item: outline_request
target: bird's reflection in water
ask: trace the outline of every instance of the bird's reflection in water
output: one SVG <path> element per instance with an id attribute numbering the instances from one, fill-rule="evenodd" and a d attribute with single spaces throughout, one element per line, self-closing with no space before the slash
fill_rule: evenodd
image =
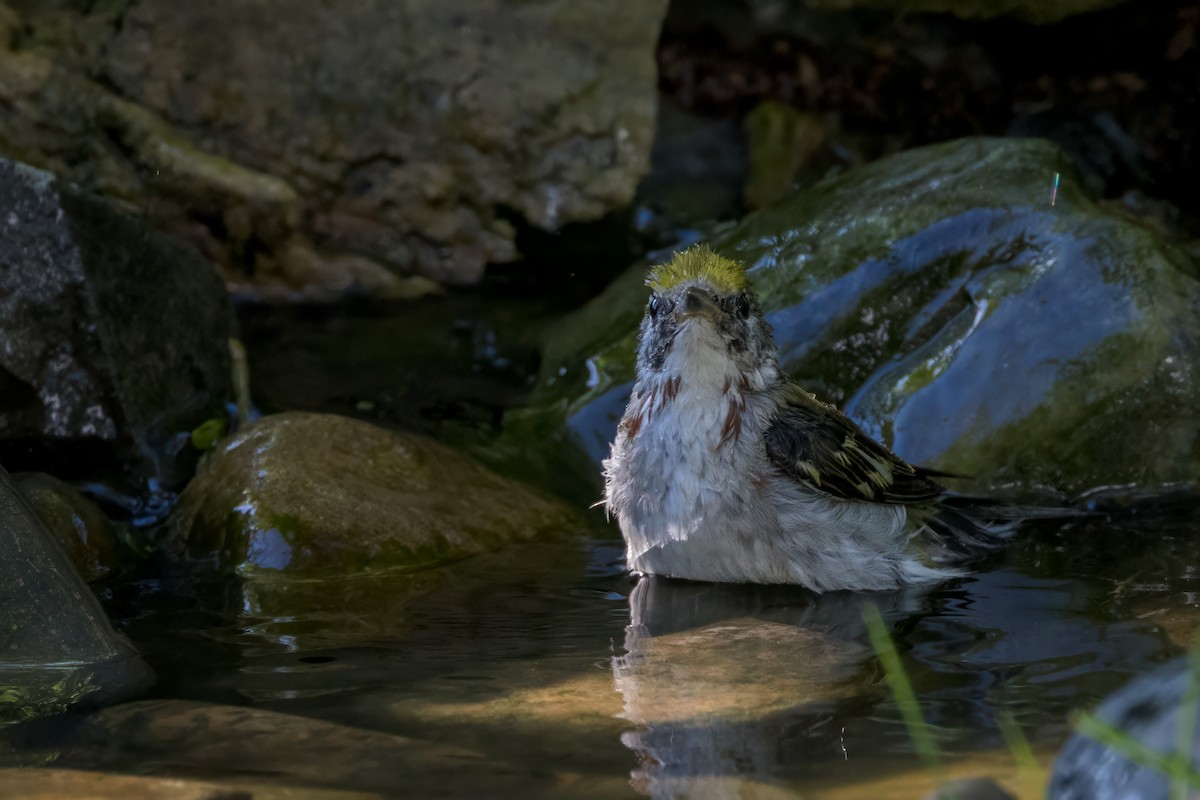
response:
<path id="1" fill-rule="evenodd" d="M 862 620 L 864 597 L 877 604 L 889 620 L 919 611 L 922 596 L 917 592 L 862 595 L 847 592 L 817 595 L 798 588 L 697 583 L 644 577 L 630 594 L 630 623 L 626 630 L 625 654 L 612 660 L 615 683 L 624 700 L 624 717 L 637 727 L 623 735 L 623 743 L 637 754 L 640 766 L 631 774 L 636 788 L 654 797 L 696 796 L 715 797 L 773 796 L 783 790 L 778 784 L 786 773 L 794 770 L 801 753 L 785 742 L 829 721 L 835 700 L 854 694 L 861 682 L 854 679 L 871 656 Z M 831 748 L 839 735 L 830 725 Z"/>

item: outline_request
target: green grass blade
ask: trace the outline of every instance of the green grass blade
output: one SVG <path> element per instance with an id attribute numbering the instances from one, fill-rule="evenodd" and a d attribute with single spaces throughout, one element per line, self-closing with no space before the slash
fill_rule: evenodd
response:
<path id="1" fill-rule="evenodd" d="M 924 720 L 917 698 L 904 670 L 897 650 L 879 610 L 875 603 L 867 602 L 863 605 L 863 617 L 871 643 L 885 671 L 886 678 L 919 757 L 930 768 L 942 771 L 941 757 L 931 729 Z"/>
<path id="2" fill-rule="evenodd" d="M 1158 772 L 1168 777 L 1174 782 L 1182 782 L 1185 787 L 1189 786 L 1200 787 L 1200 774 L 1192 766 L 1190 757 L 1181 759 L 1175 752 L 1168 756 L 1151 749 L 1132 736 L 1115 728 L 1106 722 L 1090 714 L 1085 714 L 1080 717 L 1076 727 L 1077 732 L 1107 746 L 1135 764 Z"/>
<path id="3" fill-rule="evenodd" d="M 1038 761 L 1028 740 L 1012 713 L 1006 709 L 998 713 L 996 721 L 1008 749 L 1012 755 L 1020 773 L 1027 775 L 1037 775 L 1043 772 L 1042 768 Z"/>

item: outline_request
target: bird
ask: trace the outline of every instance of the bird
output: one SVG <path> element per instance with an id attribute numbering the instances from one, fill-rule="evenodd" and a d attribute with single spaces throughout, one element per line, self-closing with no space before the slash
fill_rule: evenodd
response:
<path id="1" fill-rule="evenodd" d="M 814 591 L 883 591 L 939 582 L 963 575 L 966 560 L 1000 547 L 1012 534 L 1017 522 L 987 519 L 984 511 L 952 495 L 937 480 L 952 475 L 911 465 L 865 433 L 847 416 L 800 386 L 780 369 L 774 336 L 743 264 L 699 244 L 650 269 L 646 282 L 650 292 L 638 335 L 635 382 L 603 468 L 605 509 L 619 524 L 626 546 L 627 567 L 633 572 L 699 581 L 799 585 Z"/>

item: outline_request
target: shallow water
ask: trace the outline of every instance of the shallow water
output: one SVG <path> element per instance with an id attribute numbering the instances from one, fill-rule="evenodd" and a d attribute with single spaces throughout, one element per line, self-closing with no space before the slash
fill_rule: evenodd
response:
<path id="1" fill-rule="evenodd" d="M 861 602 L 876 602 L 885 614 L 922 708 L 950 762 L 1007 775 L 1013 764 L 1003 750 L 996 714 L 1011 713 L 1040 754 L 1050 754 L 1069 735 L 1069 715 L 1181 649 L 1196 628 L 1198 524 L 1181 515 L 1121 525 L 1105 520 L 1028 530 L 1008 552 L 981 567 L 978 574 L 927 593 L 819 596 L 793 589 L 632 580 L 622 570 L 619 540 L 595 538 L 528 546 L 454 565 L 440 585 L 352 626 L 336 613 L 293 619 L 257 615 L 246 593 L 227 582 L 149 580 L 112 589 L 108 608 L 160 673 L 153 696 L 255 707 L 416 739 L 438 747 L 395 761 L 372 746 L 339 751 L 323 736 L 334 761 L 325 766 L 302 735 L 273 738 L 269 754 L 257 740 L 231 756 L 210 741 L 228 734 L 199 728 L 164 749 L 99 712 L 9 731 L 3 763 L 73 767 L 364 790 L 392 797 L 428 791 L 453 795 L 614 796 L 629 794 L 725 796 L 831 794 L 870 784 L 870 796 L 917 796 L 932 775 L 921 768 L 861 623 Z M 446 759 L 463 759 L 461 768 L 446 770 Z"/>

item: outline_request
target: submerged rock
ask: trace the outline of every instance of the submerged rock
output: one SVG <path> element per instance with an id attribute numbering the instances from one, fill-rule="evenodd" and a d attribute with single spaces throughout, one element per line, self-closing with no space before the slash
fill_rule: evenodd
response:
<path id="1" fill-rule="evenodd" d="M 373 570 L 415 571 L 439 565 L 565 528 L 575 520 L 573 511 L 493 472 L 446 446 L 421 436 L 389 431 L 363 422 L 338 416 L 295 412 L 261 418 L 215 449 L 181 497 L 172 520 L 172 544 L 192 558 L 213 559 L 246 575 L 309 577 L 354 575 Z"/>
<path id="2" fill-rule="evenodd" d="M 474 751 L 310 718 L 260 709 L 175 700 L 147 700 L 106 709 L 89 717 L 78 730 L 76 748 L 98 745 L 98 759 L 118 741 L 125 754 L 133 754 L 137 764 L 166 759 L 178 768 L 216 780 L 239 780 L 249 774 L 290 786 L 320 786 L 357 791 L 393 791 L 402 784 L 410 796 L 463 795 L 472 787 L 485 795 L 517 790 L 522 776 Z"/>
<path id="3" fill-rule="evenodd" d="M 711 241 L 718 252 L 746 262 L 778 341 L 782 366 L 822 398 L 838 403 L 870 432 L 912 462 L 976 478 L 963 489 L 1051 487 L 1070 494 L 1107 483 L 1154 485 L 1200 479 L 1200 286 L 1193 263 L 1161 236 L 1096 203 L 1076 182 L 1061 151 L 1046 141 L 962 140 L 901 153 L 815 186 L 748 218 Z M 532 410 L 512 419 L 512 431 L 565 429 L 598 467 L 630 391 L 637 325 L 646 296 L 639 266 L 553 332 Z"/>
<path id="4" fill-rule="evenodd" d="M 445 282 L 473 283 L 487 263 L 515 259 L 514 228 L 503 216 L 511 210 L 538 229 L 554 230 L 568 222 L 595 218 L 629 201 L 647 164 L 655 117 L 655 47 L 667 0 L 620 0 L 608 3 L 506 0 L 362 0 L 346 7 L 317 0 L 228 1 L 190 5 L 158 0 L 91 6 L 16 2 L 20 16 L 0 5 L 0 94 L 7 110 L 0 118 L 0 145 L 7 151 L 138 206 L 171 230 L 191 238 L 243 288 L 393 289 L 394 273 L 414 273 Z"/>
<path id="5" fill-rule="evenodd" d="M 35 769 L 0 769 L 0 796 L 30 800 L 63 800 L 83 798 L 90 800 L 206 800 L 381 800 L 380 796 L 373 793 L 348 792 L 292 787 L 282 788 L 264 786 L 245 782 L 215 783 L 201 780 L 116 774 L 80 770 L 39 768 Z"/>
<path id="6" fill-rule="evenodd" d="M 71 467 L 79 451 L 123 460 L 134 478 L 175 484 L 191 471 L 186 459 L 178 462 L 179 436 L 223 410 L 229 384 L 228 340 L 232 330 L 232 313 L 225 291 L 209 265 L 190 249 L 148 229 L 107 202 L 59 182 L 49 174 L 0 159 L 0 453 L 8 464 L 58 462 Z"/>
<path id="7" fill-rule="evenodd" d="M 120 567 L 118 545 L 112 525 L 99 508 L 76 489 L 52 476 L 41 473 L 24 473 L 12 476 L 13 481 L 69 557 L 83 578 L 89 582 L 109 576 Z"/>
<path id="8" fill-rule="evenodd" d="M 1180 658 L 1136 679 L 1107 698 L 1095 711 L 1095 719 L 1112 729 L 1125 741 L 1123 748 L 1100 742 L 1079 731 L 1068 741 L 1055 763 L 1047 796 L 1051 800 L 1147 800 L 1169 797 L 1173 784 L 1168 775 L 1130 758 L 1125 748 L 1145 751 L 1164 760 L 1176 756 L 1189 760 L 1192 775 L 1200 768 L 1200 729 L 1195 712 L 1200 696 L 1200 678 L 1192 675 L 1186 658 Z M 1182 726 L 1180 714 L 1191 713 L 1191 732 Z M 1181 742 L 1187 742 L 1190 751 L 1179 752 Z"/>
<path id="9" fill-rule="evenodd" d="M 82 702 L 101 703 L 119 700 L 145 688 L 153 676 L 132 645 L 114 631 L 99 604 L 52 535 L 5 472 L 0 468 L 0 627 L 0 724 L 59 712 Z"/>

